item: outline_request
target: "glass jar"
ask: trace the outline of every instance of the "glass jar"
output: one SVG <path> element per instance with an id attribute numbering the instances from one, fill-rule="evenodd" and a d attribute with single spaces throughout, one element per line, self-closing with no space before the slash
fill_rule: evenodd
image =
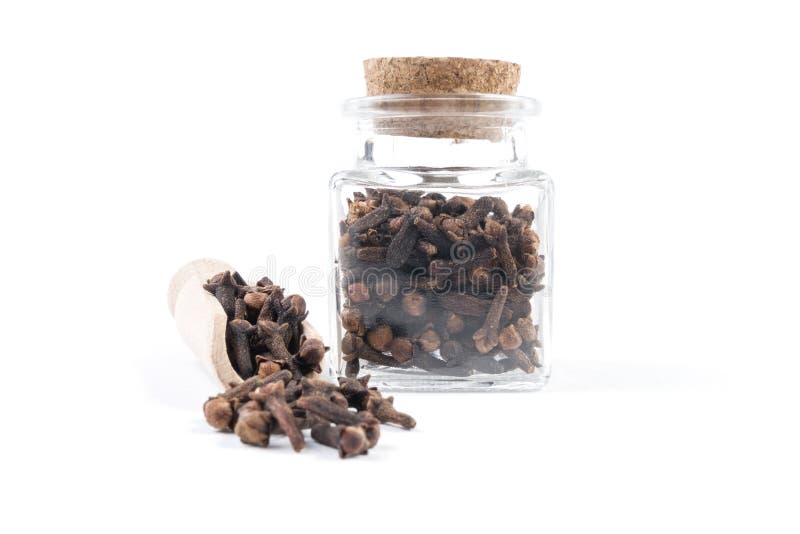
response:
<path id="1" fill-rule="evenodd" d="M 393 95 L 356 98 L 345 103 L 345 114 L 355 125 L 355 168 L 335 174 L 331 180 L 332 253 L 337 284 L 332 304 L 339 372 L 348 376 L 372 375 L 370 383 L 389 390 L 537 390 L 547 382 L 550 366 L 549 356 L 552 284 L 552 219 L 553 187 L 549 176 L 528 167 L 526 125 L 539 109 L 535 99 L 488 94 L 454 94 L 429 96 Z"/>

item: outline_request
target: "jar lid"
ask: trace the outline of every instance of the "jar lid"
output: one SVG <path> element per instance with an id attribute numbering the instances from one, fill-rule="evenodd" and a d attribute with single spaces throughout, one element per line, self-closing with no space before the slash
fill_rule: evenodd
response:
<path id="1" fill-rule="evenodd" d="M 515 96 L 520 77 L 520 65 L 511 62 L 495 60 L 447 57 L 385 57 L 364 60 L 364 68 L 368 96 L 348 101 L 345 105 L 345 113 L 367 121 L 370 129 L 385 135 L 435 138 L 501 140 L 520 118 L 536 114 L 539 105 L 535 100 Z"/>
<path id="2" fill-rule="evenodd" d="M 415 94 L 419 95 L 473 93 L 515 95 L 519 82 L 521 69 L 518 64 L 497 60 L 449 57 L 384 57 L 364 60 L 364 68 L 368 96 L 399 94 Z"/>

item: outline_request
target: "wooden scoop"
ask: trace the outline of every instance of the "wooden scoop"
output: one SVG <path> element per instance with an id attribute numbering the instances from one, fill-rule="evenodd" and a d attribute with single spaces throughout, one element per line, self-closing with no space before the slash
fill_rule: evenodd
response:
<path id="1" fill-rule="evenodd" d="M 177 328 L 182 338 L 212 375 L 216 377 L 224 388 L 244 381 L 233 368 L 227 353 L 225 336 L 227 323 L 227 316 L 218 300 L 204 289 L 203 285 L 209 278 L 222 271 L 235 271 L 229 264 L 215 259 L 204 258 L 190 262 L 177 271 L 170 281 L 167 297 L 169 310 L 175 319 Z M 302 321 L 303 333 L 306 337 L 322 339 L 320 335 L 308 321 Z M 327 364 L 327 359 L 322 359 L 323 375 Z"/>

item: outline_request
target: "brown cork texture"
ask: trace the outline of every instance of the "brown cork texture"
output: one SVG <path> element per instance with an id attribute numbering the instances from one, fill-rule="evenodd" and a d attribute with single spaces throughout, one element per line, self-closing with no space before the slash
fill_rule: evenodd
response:
<path id="1" fill-rule="evenodd" d="M 515 95 L 520 79 L 520 65 L 498 60 L 444 57 L 392 57 L 367 59 L 363 62 L 368 96 L 392 95 L 449 95 L 473 93 L 503 95 Z M 418 101 L 408 103 L 409 108 L 422 109 L 423 113 L 417 116 L 375 119 L 375 128 L 386 134 L 417 137 L 500 140 L 504 135 L 502 129 L 510 125 L 510 120 L 500 117 L 476 117 L 469 114 L 496 110 L 497 103 L 482 101 L 478 99 L 464 99 L 448 103 L 446 108 L 433 102 Z M 386 106 L 398 112 L 403 112 L 403 104 L 391 103 Z"/>
<path id="2" fill-rule="evenodd" d="M 514 63 L 497 60 L 446 57 L 442 58 L 418 57 L 392 57 L 365 59 L 364 66 L 368 96 L 395 94 L 443 94 L 476 93 L 515 95 L 520 79 L 520 66 Z"/>

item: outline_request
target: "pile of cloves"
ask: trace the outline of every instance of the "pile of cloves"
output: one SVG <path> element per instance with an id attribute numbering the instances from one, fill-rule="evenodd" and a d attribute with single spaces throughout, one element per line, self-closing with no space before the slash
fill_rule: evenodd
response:
<path id="1" fill-rule="evenodd" d="M 319 339 L 304 337 L 302 323 L 307 316 L 306 301 L 299 295 L 284 296 L 284 290 L 265 276 L 253 286 L 247 284 L 238 272 L 225 271 L 213 276 L 203 287 L 215 296 L 220 303 L 228 318 L 226 337 L 227 350 L 232 366 L 240 377 L 248 378 L 257 374 L 263 377 L 285 369 L 304 376 L 320 370 L 320 364 L 327 349 Z"/>
<path id="2" fill-rule="evenodd" d="M 283 434 L 287 436 L 294 450 L 299 452 L 305 446 L 304 429 L 310 429 L 312 440 L 337 449 L 342 458 L 366 454 L 379 440 L 381 423 L 393 423 L 409 430 L 417 424 L 412 417 L 394 409 L 392 396 L 384 398 L 376 388 L 368 386 L 369 374 L 358 378 L 339 378 L 338 385 L 319 378 L 320 364 L 327 349 L 320 339 L 304 337 L 302 323 L 307 315 L 305 300 L 299 295 L 284 296 L 283 289 L 264 277 L 251 287 L 237 272 L 224 271 L 209 279 L 203 287 L 218 299 L 229 320 L 226 331 L 227 348 L 233 367 L 245 380 L 205 402 L 203 409 L 206 420 L 214 429 L 234 432 L 245 444 L 266 447 L 272 434 Z"/>
<path id="3" fill-rule="evenodd" d="M 414 368 L 449 376 L 467 376 L 478 373 L 501 374 L 519 369 L 528 374 L 540 367 L 538 329 L 531 315 L 533 294 L 544 288 L 545 261 L 539 253 L 539 238 L 532 228 L 535 213 L 529 205 L 517 205 L 512 212 L 500 197 L 484 196 L 477 199 L 407 190 L 366 189 L 364 193 L 356 192 L 348 202 L 348 213 L 340 223 L 339 261 L 339 312 L 344 334 L 341 345 L 348 377 L 358 376 L 362 362 L 380 366 Z"/>
<path id="4" fill-rule="evenodd" d="M 294 450 L 299 452 L 305 447 L 304 429 L 310 429 L 312 439 L 324 445 L 338 449 L 341 459 L 364 454 L 378 443 L 381 423 L 393 423 L 409 430 L 417 424 L 411 416 L 394 410 L 393 397 L 384 398 L 376 388 L 368 386 L 369 374 L 356 379 L 341 377 L 338 385 L 320 379 L 305 376 L 283 369 L 266 376 L 254 376 L 220 394 L 207 400 L 203 407 L 205 418 L 209 425 L 218 430 L 234 432 L 244 444 L 267 447 L 272 434 L 285 434 Z"/>

